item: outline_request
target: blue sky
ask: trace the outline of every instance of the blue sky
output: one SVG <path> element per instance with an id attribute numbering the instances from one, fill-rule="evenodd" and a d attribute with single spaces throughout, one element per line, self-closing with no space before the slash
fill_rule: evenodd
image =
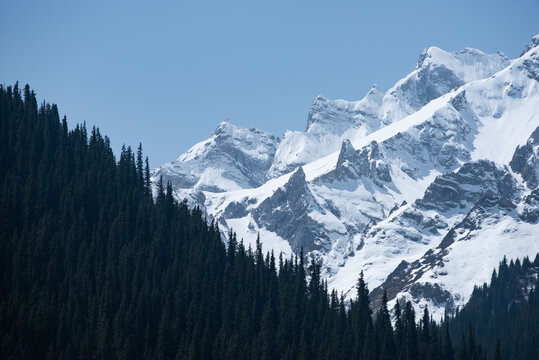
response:
<path id="1" fill-rule="evenodd" d="M 235 124 L 247 127 L 256 127 L 281 137 L 284 129 L 304 130 L 310 104 L 317 94 L 331 98 L 360 99 L 375 82 L 385 91 L 412 70 L 422 49 L 435 45 L 450 52 L 471 46 L 487 52 L 503 51 L 510 58 L 517 57 L 533 35 L 539 33 L 539 1 L 279 1 L 219 1 L 20 1 L 3 1 L 0 7 L 0 83 L 7 85 L 17 82 L 30 84 L 41 100 L 57 103 L 62 114 L 66 114 L 71 125 L 82 121 L 99 126 L 111 139 L 116 153 L 123 143 L 136 147 L 141 141 L 153 167 L 172 160 L 197 142 L 209 137 L 219 122 L 228 117 Z"/>

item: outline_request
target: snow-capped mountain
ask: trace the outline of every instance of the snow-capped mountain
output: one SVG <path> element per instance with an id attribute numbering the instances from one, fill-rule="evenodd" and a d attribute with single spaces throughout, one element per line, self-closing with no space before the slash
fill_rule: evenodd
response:
<path id="1" fill-rule="evenodd" d="M 476 49 L 466 48 L 458 52 L 448 53 L 436 47 L 431 47 L 420 54 L 419 60 L 414 71 L 404 78 L 397 82 L 395 86 L 389 90 L 384 98 L 380 111 L 380 116 L 382 123 L 386 124 L 397 121 L 414 112 L 434 99 L 469 82 L 489 77 L 509 65 L 509 61 L 503 53 L 491 54 L 486 54 Z"/>
<path id="2" fill-rule="evenodd" d="M 273 163 L 267 177 L 272 178 L 289 172 L 301 166 L 339 150 L 340 145 L 343 140 L 354 136 L 364 136 L 380 128 L 380 121 L 378 117 L 378 112 L 382 102 L 383 94 L 374 84 L 364 98 L 358 101 L 330 100 L 322 96 L 316 97 L 309 112 L 306 132 L 292 131 L 286 131 L 282 140 L 278 145 Z"/>
<path id="3" fill-rule="evenodd" d="M 260 186 L 265 182 L 266 174 L 273 161 L 278 140 L 272 135 L 256 129 L 247 129 L 235 126 L 227 120 L 219 124 L 210 139 L 200 142 L 172 162 L 164 165 L 154 172 L 154 176 L 162 176 L 165 182 L 170 181 L 175 189 L 191 189 L 201 191 L 220 192 Z"/>
<path id="4" fill-rule="evenodd" d="M 535 36 L 520 58 L 509 60 L 501 53 L 491 55 L 469 48 L 451 54 L 433 46 L 422 53 L 415 69 L 384 94 L 375 85 L 360 101 L 330 100 L 318 95 L 310 108 L 306 132 L 286 131 L 282 140 L 257 130 L 236 127 L 227 122 L 221 124 L 211 138 L 196 145 L 176 160 L 155 170 L 152 178 L 172 182 L 176 196 L 203 207 L 210 218 L 216 219 L 224 233 L 233 228 L 246 243 L 254 242 L 259 232 L 265 249 L 289 254 L 304 249 L 305 256 L 320 262 L 331 286 L 349 295 L 362 269 L 376 301 L 385 288 L 391 300 L 406 296 L 418 306 L 428 305 L 437 317 L 468 300 L 474 285 L 488 281 L 492 270 L 505 255 L 509 258 L 535 255 L 539 250 L 538 130 L 539 124 L 539 36 Z"/>

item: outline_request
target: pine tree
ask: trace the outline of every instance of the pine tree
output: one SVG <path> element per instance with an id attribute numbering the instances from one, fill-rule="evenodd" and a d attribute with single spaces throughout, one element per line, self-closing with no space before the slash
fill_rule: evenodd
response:
<path id="1" fill-rule="evenodd" d="M 449 331 L 449 325 L 447 321 L 445 323 L 444 345 L 443 346 L 443 359 L 446 360 L 454 360 L 454 352 Z"/>
<path id="2" fill-rule="evenodd" d="M 500 341 L 498 338 L 496 342 L 496 347 L 494 355 L 494 360 L 502 360 L 501 352 Z"/>
<path id="3" fill-rule="evenodd" d="M 387 294 L 385 290 L 384 291 L 381 307 L 377 314 L 375 325 L 376 336 L 380 345 L 379 356 L 379 360 L 388 360 L 396 358 L 396 350 L 393 331 L 391 324 L 389 312 L 387 306 Z"/>

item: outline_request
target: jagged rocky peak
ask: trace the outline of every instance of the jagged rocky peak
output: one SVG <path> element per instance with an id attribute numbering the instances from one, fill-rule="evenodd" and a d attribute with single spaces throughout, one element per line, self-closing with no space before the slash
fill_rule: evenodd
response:
<path id="1" fill-rule="evenodd" d="M 531 43 L 526 47 L 526 49 L 521 57 L 522 63 L 518 68 L 520 70 L 525 69 L 528 77 L 537 81 L 539 81 L 539 35 L 536 35 L 533 39 Z"/>
<path id="2" fill-rule="evenodd" d="M 477 49 L 471 48 L 464 48 L 463 50 L 454 52 L 447 52 L 437 47 L 430 47 L 420 54 L 418 62 L 416 66 L 416 70 L 427 69 L 434 70 L 440 67 L 444 67 L 454 72 L 456 76 L 464 82 L 469 82 L 485 78 L 490 76 L 509 65 L 509 61 L 505 54 L 498 52 L 494 54 L 487 54 Z"/>
<path id="3" fill-rule="evenodd" d="M 165 181 L 171 181 L 174 189 L 192 189 L 204 191 L 220 192 L 259 186 L 265 182 L 265 175 L 273 161 L 278 140 L 273 135 L 257 129 L 248 129 L 234 125 L 227 120 L 220 123 L 210 138 L 195 145 L 173 162 L 164 165 L 155 170 L 152 175 L 155 179 L 162 175 Z"/>
<path id="4" fill-rule="evenodd" d="M 352 179 L 356 179 L 361 176 L 362 168 L 365 169 L 365 164 L 362 163 L 357 151 L 348 139 L 344 139 L 342 143 L 335 169 L 335 170 L 321 177 L 320 181 L 327 181 L 332 182 L 336 180 L 339 181 L 344 181 Z"/>
<path id="5" fill-rule="evenodd" d="M 410 74 L 396 83 L 394 87 L 389 90 L 383 100 L 379 115 L 383 125 L 387 125 L 403 118 L 418 110 L 429 102 L 469 82 L 485 78 L 490 76 L 508 66 L 510 62 L 503 53 L 487 54 L 477 49 L 467 48 L 457 52 L 447 52 L 437 47 L 432 47 L 421 52 L 414 71 Z"/>
<path id="6" fill-rule="evenodd" d="M 306 186 L 306 176 L 303 167 L 299 167 L 291 176 L 285 186 L 286 189 L 293 189 L 291 190 L 298 189 L 299 187 L 303 187 Z"/>
<path id="7" fill-rule="evenodd" d="M 360 102 L 366 103 L 368 102 L 380 105 L 383 99 L 384 94 L 380 89 L 377 84 L 373 84 L 370 89 L 366 95 Z"/>
<path id="8" fill-rule="evenodd" d="M 534 48 L 538 46 L 539 46 L 539 34 L 533 36 L 531 42 L 528 44 L 526 46 L 520 56 L 522 56 L 529 51 Z"/>
<path id="9" fill-rule="evenodd" d="M 513 171 L 521 174 L 528 187 L 532 189 L 538 186 L 539 182 L 539 127 L 537 127 L 528 140 L 526 144 L 522 146 L 518 146 L 509 165 Z"/>
<path id="10" fill-rule="evenodd" d="M 356 129 L 364 126 L 365 133 L 369 133 L 379 128 L 378 113 L 384 95 L 375 83 L 364 97 L 358 101 L 349 101 L 340 99 L 332 100 L 320 95 L 315 98 L 309 112 L 306 131 L 309 133 L 321 135 L 325 133 L 331 133 L 335 135 L 340 136 L 349 129 Z"/>
<path id="11" fill-rule="evenodd" d="M 391 182 L 390 167 L 386 162 L 380 150 L 379 145 L 375 140 L 357 151 L 349 140 L 345 139 L 342 144 L 335 169 L 319 178 L 317 182 L 322 182 L 327 181 L 332 182 L 336 180 L 341 181 L 352 180 L 356 180 L 362 177 L 373 181 L 378 187 L 383 187 L 385 183 Z"/>
<path id="12" fill-rule="evenodd" d="M 270 197 L 265 199 L 252 213 L 254 219 L 257 223 L 259 227 L 264 228 L 275 233 L 281 237 L 288 240 L 293 251 L 297 253 L 303 248 L 307 252 L 320 248 L 320 238 L 323 237 L 323 228 L 307 214 L 313 211 L 321 211 L 320 207 L 312 194 L 306 181 L 305 174 L 302 167 L 299 167 L 290 177 L 287 183 L 276 191 Z"/>
<path id="13" fill-rule="evenodd" d="M 239 141 L 246 145 L 254 145 L 256 148 L 257 144 L 253 141 L 261 141 L 266 144 L 274 145 L 276 139 L 274 135 L 270 134 L 258 129 L 254 128 L 245 128 L 232 124 L 229 119 L 227 119 L 219 124 L 213 134 L 214 137 L 221 139 L 226 139 L 229 137 L 235 141 Z"/>
<path id="14" fill-rule="evenodd" d="M 342 143 L 341 149 L 339 155 L 336 167 L 342 166 L 346 161 L 349 161 L 355 158 L 356 154 L 356 150 L 348 139 L 344 139 Z"/>
<path id="15" fill-rule="evenodd" d="M 275 160 L 267 174 L 268 179 L 282 175 L 308 163 L 319 159 L 334 152 L 338 151 L 343 139 L 367 135 L 379 129 L 380 125 L 378 114 L 383 95 L 377 85 L 373 85 L 364 98 L 358 101 L 330 100 L 320 95 L 315 98 L 309 112 L 306 132 L 294 131 L 286 131 L 282 140 L 278 144 L 275 156 Z"/>

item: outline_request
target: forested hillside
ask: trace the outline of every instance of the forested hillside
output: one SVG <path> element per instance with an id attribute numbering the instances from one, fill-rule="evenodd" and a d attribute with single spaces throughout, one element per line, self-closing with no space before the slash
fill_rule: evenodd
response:
<path id="1" fill-rule="evenodd" d="M 509 262 L 505 259 L 500 265 L 497 271 L 493 271 L 491 283 L 476 287 L 468 304 L 452 318 L 448 321 L 451 335 L 458 341 L 461 334 L 466 333 L 470 323 L 475 327 L 476 342 L 490 349 L 495 349 L 501 345 L 500 356 L 505 359 L 525 360 L 532 360 L 539 359 L 539 288 L 539 253 L 532 262 L 527 258 Z M 470 346 L 460 348 L 463 353 L 471 351 Z"/>
<path id="2" fill-rule="evenodd" d="M 171 186 L 160 183 L 154 200 L 150 191 L 148 161 L 143 158 L 141 145 L 135 152 L 127 146 L 116 160 L 107 138 L 94 128 L 88 133 L 85 124 L 69 130 L 66 119 L 61 120 L 56 105 L 38 104 L 35 95 L 27 85 L 22 91 L 15 87 L 0 87 L 0 342 L 0 358 L 9 359 L 314 359 L 455 359 L 449 330 L 432 323 L 426 310 L 418 326 L 412 305 L 408 303 L 396 307 L 394 329 L 384 300 L 373 321 L 367 285 L 360 274 L 356 297 L 349 305 L 321 279 L 319 266 L 314 263 L 304 266 L 302 255 L 284 259 L 277 254 L 263 254 L 259 241 L 255 249 L 247 248 L 231 233 L 225 245 L 215 224 L 208 224 L 200 210 L 174 201 Z M 478 346 L 458 359 L 482 359 L 495 353 L 489 338 L 486 352 Z M 529 303 L 522 300 L 522 315 L 537 314 L 537 294 L 532 292 Z M 526 331 L 514 317 L 514 331 Z M 460 336 L 459 328 L 454 326 L 452 335 Z M 457 317 L 464 317 L 465 309 Z"/>

